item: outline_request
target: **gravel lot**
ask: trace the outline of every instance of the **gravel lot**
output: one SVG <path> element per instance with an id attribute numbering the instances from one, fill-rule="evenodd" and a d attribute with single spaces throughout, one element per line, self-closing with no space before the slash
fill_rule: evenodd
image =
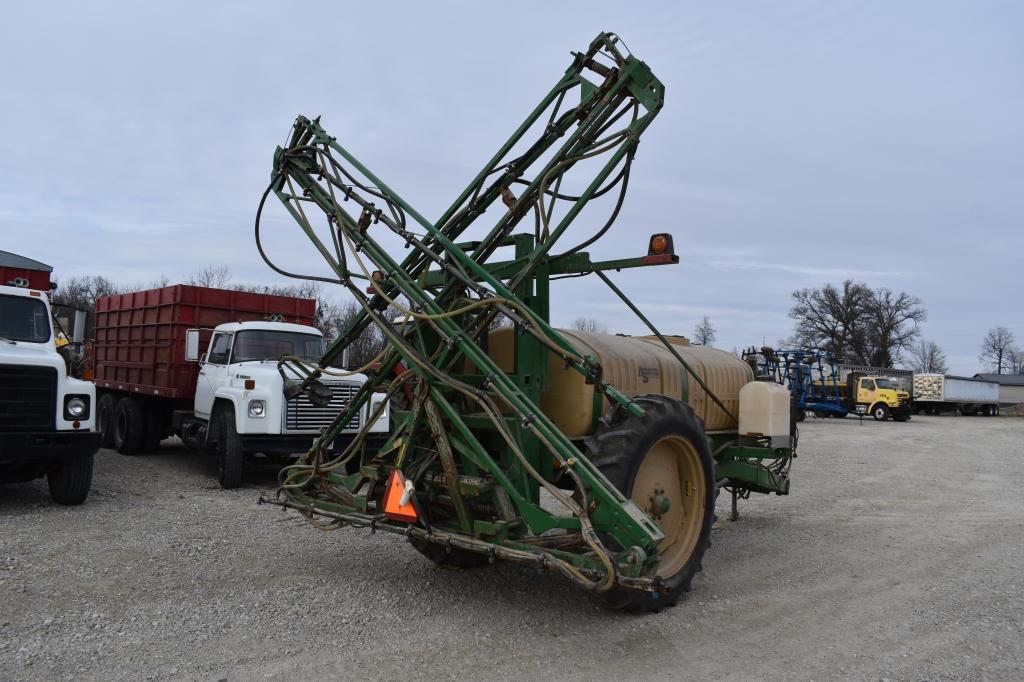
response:
<path id="1" fill-rule="evenodd" d="M 260 490 L 274 485 L 273 471 L 256 472 L 243 490 L 217 490 L 210 463 L 166 441 L 160 454 L 129 459 L 105 450 L 98 455 L 92 495 L 80 509 L 52 505 L 44 482 L 0 488 L 0 680 L 100 679 L 187 679 L 216 680 L 404 677 L 408 679 L 460 678 L 793 679 L 1024 679 L 1024 418 L 916 417 L 906 424 L 811 419 L 804 424 L 791 496 L 754 498 L 742 505 L 740 522 L 720 521 L 694 591 L 676 608 L 643 618 L 608 612 L 566 582 L 508 566 L 461 574 L 435 568 L 396 537 L 353 530 L 322 534 L 280 510 L 255 505 Z M 729 503 L 723 495 L 718 514 L 725 520 Z"/>

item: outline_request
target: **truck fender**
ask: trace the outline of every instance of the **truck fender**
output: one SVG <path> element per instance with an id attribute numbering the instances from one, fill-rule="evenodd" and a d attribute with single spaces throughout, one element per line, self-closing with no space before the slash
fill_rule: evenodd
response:
<path id="1" fill-rule="evenodd" d="M 236 426 L 236 430 L 240 433 L 244 430 L 243 424 L 241 423 L 244 418 L 243 408 L 244 404 L 243 395 L 244 391 L 240 389 L 236 389 L 229 387 L 221 387 L 215 393 L 213 407 L 211 408 L 210 431 L 214 428 L 213 423 L 219 409 L 222 405 L 229 404 L 233 407 Z"/>
<path id="2" fill-rule="evenodd" d="M 236 429 L 239 434 L 266 433 L 278 433 L 277 429 L 270 426 L 274 420 L 269 421 L 265 418 L 248 418 L 248 404 L 250 400 L 265 400 L 269 410 L 272 400 L 270 392 L 264 389 L 247 390 L 242 388 L 228 387 L 221 387 L 216 392 L 214 398 L 214 407 L 211 416 L 211 421 L 219 403 L 230 403 L 234 408 L 234 412 Z"/>
<path id="3" fill-rule="evenodd" d="M 885 400 L 877 400 L 870 404 L 867 414 L 869 415 L 873 415 L 875 409 L 879 406 L 885 406 L 887 410 L 891 413 L 893 409 Z"/>

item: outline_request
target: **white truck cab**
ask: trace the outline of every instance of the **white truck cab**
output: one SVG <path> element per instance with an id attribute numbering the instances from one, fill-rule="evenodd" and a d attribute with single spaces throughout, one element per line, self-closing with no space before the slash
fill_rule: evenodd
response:
<path id="1" fill-rule="evenodd" d="M 285 399 L 285 380 L 298 381 L 303 378 L 294 372 L 280 371 L 278 361 L 283 356 L 295 356 L 315 365 L 325 352 L 325 339 L 316 327 L 278 322 L 255 321 L 222 324 L 214 328 L 206 351 L 198 356 L 198 330 L 190 330 L 186 342 L 186 358 L 200 362 L 192 414 L 175 414 L 174 421 L 184 440 L 218 455 L 218 478 L 224 488 L 241 485 L 245 457 L 252 454 L 289 455 L 307 452 L 313 442 L 347 405 L 367 379 L 362 373 L 341 377 L 324 376 L 320 381 L 332 391 L 329 403 L 320 407 L 304 395 Z M 377 410 L 384 398 L 383 394 L 374 394 L 333 443 L 332 452 L 344 449 L 361 427 Z M 370 428 L 367 446 L 372 448 L 386 441 L 390 429 L 388 406 L 384 405 L 380 416 Z"/>
<path id="2" fill-rule="evenodd" d="M 76 505 L 86 500 L 91 484 L 94 455 L 99 447 L 99 434 L 94 430 L 95 388 L 92 383 L 69 377 L 65 358 L 58 353 L 49 299 L 45 292 L 21 287 L 0 286 L 0 482 L 24 482 L 46 475 L 52 500 L 61 504 Z"/>

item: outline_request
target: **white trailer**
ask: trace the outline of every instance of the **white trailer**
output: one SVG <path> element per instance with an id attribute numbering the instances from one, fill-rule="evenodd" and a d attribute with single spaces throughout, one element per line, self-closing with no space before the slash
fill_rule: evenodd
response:
<path id="1" fill-rule="evenodd" d="M 999 383 L 977 379 L 930 373 L 915 374 L 913 379 L 914 389 L 913 409 L 917 413 L 936 414 L 955 411 L 965 415 L 996 416 L 999 412 Z"/>

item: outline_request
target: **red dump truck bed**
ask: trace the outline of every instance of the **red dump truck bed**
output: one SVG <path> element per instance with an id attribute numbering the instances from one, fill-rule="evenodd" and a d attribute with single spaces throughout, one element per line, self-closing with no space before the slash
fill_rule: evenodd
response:
<path id="1" fill-rule="evenodd" d="M 98 387 L 140 393 L 174 399 L 190 399 L 194 397 L 199 364 L 185 360 L 185 338 L 187 329 L 198 328 L 206 330 L 200 337 L 200 348 L 206 348 L 213 327 L 223 323 L 265 320 L 311 325 L 315 316 L 316 300 L 185 285 L 172 285 L 167 287 L 98 298 L 96 306 L 95 342 L 95 382 Z"/>

